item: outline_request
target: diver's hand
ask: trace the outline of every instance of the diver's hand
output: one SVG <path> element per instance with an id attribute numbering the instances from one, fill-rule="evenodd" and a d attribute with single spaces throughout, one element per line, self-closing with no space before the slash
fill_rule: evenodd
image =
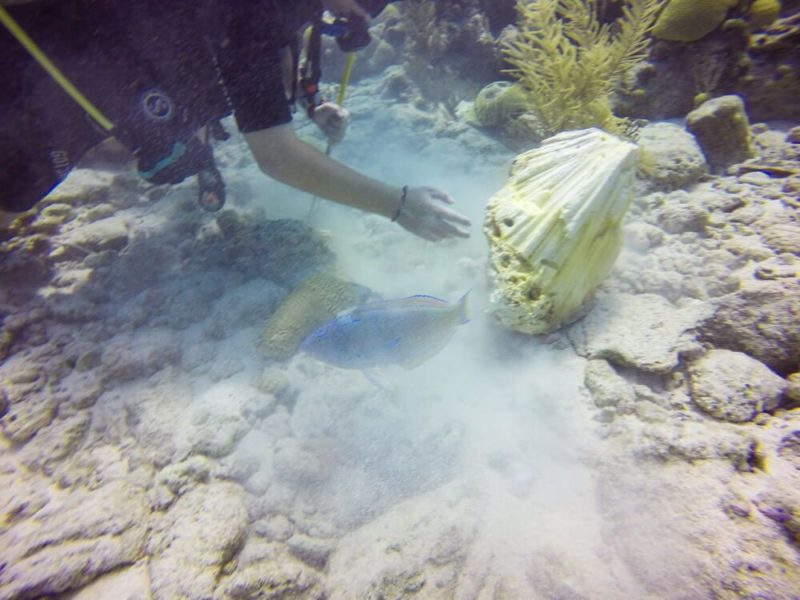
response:
<path id="1" fill-rule="evenodd" d="M 324 102 L 315 108 L 313 116 L 313 121 L 327 137 L 330 144 L 333 145 L 342 141 L 348 124 L 350 120 L 350 112 L 336 104 L 329 102 Z"/>
<path id="2" fill-rule="evenodd" d="M 432 187 L 408 188 L 405 201 L 399 208 L 399 213 L 396 220 L 402 227 L 418 236 L 430 241 L 438 241 L 453 237 L 468 238 L 469 234 L 467 229 L 471 224 L 470 220 L 465 216 L 451 209 L 447 206 L 454 203 L 453 199 L 444 192 Z"/>

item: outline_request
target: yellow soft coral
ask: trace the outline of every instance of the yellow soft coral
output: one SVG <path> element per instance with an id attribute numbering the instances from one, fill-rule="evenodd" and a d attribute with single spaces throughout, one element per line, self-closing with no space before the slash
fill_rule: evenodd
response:
<path id="1" fill-rule="evenodd" d="M 747 20 L 750 26 L 755 29 L 761 29 L 771 24 L 779 17 L 781 9 L 781 4 L 779 0 L 754 0 L 748 10 L 747 15 Z"/>
<path id="2" fill-rule="evenodd" d="M 666 6 L 653 27 L 653 36 L 661 39 L 673 41 L 690 42 L 700 39 L 718 27 L 724 20 L 728 10 L 737 4 L 738 0 L 671 0 Z"/>
<path id="3" fill-rule="evenodd" d="M 626 0 L 622 8 L 623 16 L 613 24 L 601 23 L 597 15 L 597 0 L 518 0 L 517 5 L 519 33 L 507 43 L 504 52 L 515 76 L 527 93 L 531 111 L 529 122 L 534 124 L 538 135 L 545 136 L 566 130 L 596 126 L 611 132 L 621 132 L 625 122 L 612 115 L 610 95 L 615 84 L 620 81 L 631 66 L 644 57 L 648 43 L 646 35 L 653 24 L 663 0 Z"/>

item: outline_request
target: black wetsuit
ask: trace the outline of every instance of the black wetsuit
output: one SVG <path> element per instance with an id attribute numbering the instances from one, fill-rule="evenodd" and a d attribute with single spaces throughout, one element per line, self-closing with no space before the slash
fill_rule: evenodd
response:
<path id="1" fill-rule="evenodd" d="M 169 0 L 139 0 L 130 3 L 111 0 L 41 0 L 7 8 L 10 14 L 75 85 L 115 126 L 112 134 L 137 155 L 140 172 L 157 183 L 178 181 L 200 169 L 210 156 L 193 135 L 198 128 L 233 112 L 241 132 L 251 132 L 291 121 L 291 109 L 280 68 L 283 50 L 295 43 L 302 25 L 320 16 L 321 0 Z M 0 87 L 0 210 L 25 211 L 55 187 L 87 150 L 109 136 L 59 87 L 4 28 L 0 26 L 0 64 L 4 85 Z M 162 171 L 157 171 L 179 142 L 190 148 L 181 159 Z"/>

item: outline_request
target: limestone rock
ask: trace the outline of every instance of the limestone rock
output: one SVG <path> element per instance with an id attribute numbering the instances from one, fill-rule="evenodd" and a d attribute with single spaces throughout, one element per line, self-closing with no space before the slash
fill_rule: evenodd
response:
<path id="1" fill-rule="evenodd" d="M 777 454 L 792 463 L 796 470 L 800 470 L 800 430 L 795 430 L 786 435 L 781 439 L 777 449 Z"/>
<path id="2" fill-rule="evenodd" d="M 41 201 L 45 204 L 65 204 L 71 206 L 77 206 L 97 203 L 107 198 L 115 176 L 107 172 L 96 171 L 92 169 L 75 169 Z"/>
<path id="3" fill-rule="evenodd" d="M 4 569 L 0 570 L 0 598 L 35 598 L 63 592 L 80 586 L 113 569 L 136 561 L 142 557 L 147 525 L 146 521 L 149 509 L 142 490 L 122 481 L 117 481 L 91 491 L 82 489 L 60 490 L 49 487 L 48 497 L 33 509 L 24 509 L 31 498 L 10 498 L 11 502 L 4 503 L 5 521 L 10 524 L 0 535 L 0 563 L 4 563 Z M 38 484 L 47 488 L 51 483 L 43 478 Z M 3 488 L 13 492 L 15 484 Z"/>
<path id="4" fill-rule="evenodd" d="M 243 228 L 231 237 L 218 236 L 205 238 L 198 236 L 187 250 L 198 257 L 198 261 L 209 269 L 221 268 L 228 272 L 240 272 L 248 278 L 262 278 L 283 287 L 293 287 L 311 273 L 329 265 L 332 259 L 332 254 L 321 237 L 308 226 L 299 221 L 288 219 L 270 221 L 254 217 L 245 219 Z"/>
<path id="5" fill-rule="evenodd" d="M 625 225 L 624 230 L 626 245 L 634 250 L 644 253 L 648 250 L 661 244 L 664 239 L 664 232 L 662 229 L 644 222 L 634 221 Z"/>
<path id="6" fill-rule="evenodd" d="M 780 375 L 795 371 L 800 363 L 800 280 L 792 278 L 769 281 L 753 281 L 743 284 L 740 290 L 725 297 L 713 316 L 702 323 L 701 332 L 705 339 L 717 347 L 744 352 L 764 363 Z"/>
<path id="7" fill-rule="evenodd" d="M 766 245 L 777 252 L 781 253 L 785 252 L 800 255 L 800 225 L 796 222 L 788 222 L 786 223 L 778 223 L 764 229 L 760 235 Z"/>
<path id="8" fill-rule="evenodd" d="M 685 188 L 695 183 L 708 172 L 708 166 L 702 151 L 694 137 L 681 127 L 670 123 L 654 123 L 646 126 L 640 130 L 637 140 L 641 150 L 641 155 L 638 174 L 646 178 L 656 189 L 667 191 Z"/>
<path id="9" fill-rule="evenodd" d="M 192 456 L 181 462 L 169 465 L 162 470 L 156 478 L 156 482 L 169 488 L 174 494 L 181 495 L 188 491 L 191 487 L 207 481 L 210 470 L 210 464 L 208 459 L 202 456 Z"/>
<path id="10" fill-rule="evenodd" d="M 58 400 L 58 416 L 65 416 L 77 413 L 94 405 L 104 390 L 100 376 L 96 371 L 82 372 L 77 368 L 60 380 L 54 389 L 54 395 Z"/>
<path id="11" fill-rule="evenodd" d="M 115 338 L 104 347 L 102 361 L 102 370 L 104 381 L 111 382 L 128 381 L 139 378 L 146 377 L 167 366 L 180 362 L 181 348 L 171 331 L 165 330 L 146 330 L 139 332 L 135 335 L 122 335 Z"/>
<path id="12" fill-rule="evenodd" d="M 454 571 L 463 566 L 471 542 L 476 534 L 477 524 L 468 502 L 434 493 L 433 497 L 440 496 L 437 503 L 424 495 L 404 502 L 388 513 L 342 538 L 330 560 L 326 585 L 330 600 L 357 598 L 405 598 L 422 593 L 421 598 L 453 597 Z"/>
<path id="13" fill-rule="evenodd" d="M 800 406 L 800 372 L 795 372 L 787 377 L 788 384 L 786 390 L 787 398 L 792 405 L 796 406 Z"/>
<path id="14" fill-rule="evenodd" d="M 635 394 L 631 385 L 627 383 L 625 379 L 616 373 L 612 366 L 606 360 L 594 359 L 587 363 L 585 375 L 585 384 L 591 393 L 596 406 L 602 408 L 616 406 L 620 404 L 627 405 L 632 405 L 635 400 Z"/>
<path id="15" fill-rule="evenodd" d="M 657 212 L 656 217 L 663 230 L 673 234 L 687 232 L 703 232 L 709 220 L 708 207 L 704 206 L 693 196 L 682 190 L 678 190 L 666 196 L 662 205 Z"/>
<path id="16" fill-rule="evenodd" d="M 296 390 L 293 390 L 288 376 L 285 371 L 269 367 L 264 370 L 261 378 L 258 383 L 258 389 L 262 392 L 274 396 L 279 403 L 291 406 L 296 398 Z"/>
<path id="17" fill-rule="evenodd" d="M 239 440 L 246 434 L 250 427 L 246 421 L 237 415 L 233 414 L 211 413 L 203 411 L 197 413 L 193 421 L 194 426 L 189 433 L 189 446 L 193 452 L 213 457 L 222 457 L 231 453 Z"/>
<path id="18" fill-rule="evenodd" d="M 4 435 L 14 443 L 24 443 L 34 436 L 37 432 L 52 422 L 56 411 L 56 401 L 48 386 L 43 389 L 38 390 L 26 395 L 23 401 L 17 402 L 11 402 L 0 419 L 0 426 Z"/>
<path id="19" fill-rule="evenodd" d="M 241 328 L 262 325 L 275 310 L 285 295 L 284 290 L 273 283 L 262 279 L 253 279 L 231 291 L 227 291 L 217 303 L 212 319 L 212 326 L 219 327 L 227 335 Z"/>
<path id="20" fill-rule="evenodd" d="M 721 460 L 727 462 L 739 471 L 750 471 L 756 440 L 743 431 L 733 430 L 726 424 L 708 421 L 668 419 L 663 421 L 649 422 L 636 416 L 617 418 L 611 426 L 614 433 L 637 457 L 665 461 L 691 462 L 705 460 Z"/>
<path id="21" fill-rule="evenodd" d="M 291 553 L 303 562 L 315 568 L 322 570 L 325 568 L 329 557 L 335 546 L 335 540 L 316 538 L 301 534 L 294 534 L 286 542 Z"/>
<path id="22" fill-rule="evenodd" d="M 800 107 L 795 100 L 800 92 L 800 78 L 798 74 L 798 42 L 800 35 L 796 6 L 788 7 L 789 2 L 784 2 L 786 16 L 774 22 L 762 32 L 750 35 L 746 64 L 748 68 L 735 83 L 736 87 L 746 99 L 751 118 L 758 121 L 775 120 L 784 120 L 796 122 L 800 114 Z M 763 0 L 756 0 L 753 4 L 759 4 Z M 768 0 L 777 4 L 777 0 Z"/>
<path id="23" fill-rule="evenodd" d="M 128 243 L 129 237 L 128 226 L 125 220 L 118 218 L 105 218 L 92 223 L 82 225 L 74 235 L 70 236 L 69 242 L 83 248 L 97 252 L 108 250 L 121 251 Z"/>
<path id="24" fill-rule="evenodd" d="M 248 541 L 237 561 L 237 568 L 231 575 L 222 579 L 213 598 L 220 600 L 238 599 L 245 600 L 256 598 L 267 600 L 299 599 L 310 600 L 324 600 L 325 596 L 321 588 L 319 575 L 313 570 L 307 567 L 290 555 L 282 545 Z"/>
<path id="25" fill-rule="evenodd" d="M 279 440 L 276 445 L 274 460 L 275 473 L 280 479 L 294 484 L 301 485 L 325 480 L 328 476 L 319 457 L 305 448 L 300 441 L 292 437 L 286 437 Z"/>
<path id="26" fill-rule="evenodd" d="M 276 403 L 276 397 L 270 393 L 253 392 L 242 404 L 241 409 L 241 415 L 252 427 L 256 427 L 259 423 L 273 411 Z"/>
<path id="27" fill-rule="evenodd" d="M 182 433 L 183 427 L 176 427 L 176 423 L 183 423 L 193 399 L 193 393 L 189 387 L 175 380 L 166 385 L 161 385 L 150 389 L 130 391 L 121 396 L 122 412 L 136 439 L 147 440 L 147 444 L 143 449 L 149 461 L 160 469 L 175 460 L 175 455 L 182 457 L 186 455 L 185 446 L 179 449 L 183 452 L 178 452 L 176 434 Z"/>
<path id="28" fill-rule="evenodd" d="M 755 278 L 761 280 L 774 280 L 795 278 L 800 272 L 800 258 L 791 254 L 785 253 L 760 262 L 755 268 L 754 273 Z"/>
<path id="29" fill-rule="evenodd" d="M 745 354 L 726 350 L 712 350 L 689 365 L 691 395 L 695 404 L 708 414 L 722 420 L 734 422 L 743 422 L 751 420 L 757 413 L 773 410 L 779 406 L 786 382 L 761 363 Z"/>
<path id="30" fill-rule="evenodd" d="M 46 473 L 53 464 L 74 453 L 80 446 L 83 441 L 90 422 L 90 414 L 86 411 L 82 411 L 65 419 L 56 419 L 37 434 L 35 444 L 28 444 L 21 450 L 21 461 L 32 470 L 44 469 Z"/>
<path id="31" fill-rule="evenodd" d="M 254 523 L 254 532 L 258 535 L 263 537 L 271 541 L 285 541 L 292 537 L 294 530 L 291 521 L 285 516 L 279 514 L 267 519 L 264 519 Z"/>
<path id="32" fill-rule="evenodd" d="M 111 598 L 115 600 L 146 600 L 150 598 L 150 580 L 144 561 L 130 567 L 119 569 L 100 577 L 88 585 L 79 590 L 64 600 L 107 600 Z"/>
<path id="33" fill-rule="evenodd" d="M 240 414 L 240 405 L 243 400 L 239 387 L 230 380 L 225 380 L 210 387 L 194 397 L 191 409 L 183 415 L 182 424 L 175 432 L 176 445 L 186 454 L 201 454 L 212 457 L 219 458 L 230 454 L 239 442 L 250 430 L 250 426 Z"/>
<path id="34" fill-rule="evenodd" d="M 731 165 L 744 161 L 754 155 L 749 123 L 742 98 L 734 95 L 715 98 L 707 101 L 687 115 L 687 127 L 696 137 L 713 172 L 719 172 Z"/>
<path id="35" fill-rule="evenodd" d="M 95 206 L 86 211 L 82 216 L 83 220 L 89 223 L 91 223 L 111 217 L 115 212 L 115 207 L 109 203 L 103 203 Z"/>
<path id="36" fill-rule="evenodd" d="M 112 264 L 105 285 L 122 293 L 132 295 L 136 292 L 162 281 L 175 272 L 181 263 L 181 257 L 176 243 L 171 243 L 160 238 L 139 233 L 133 235 L 124 250 Z"/>
<path id="37" fill-rule="evenodd" d="M 710 315 L 713 309 L 710 305 L 699 301 L 688 301 L 678 307 L 655 294 L 612 294 L 601 298 L 588 316 L 568 330 L 568 336 L 578 353 L 589 358 L 601 358 L 613 363 L 655 373 L 667 373 L 678 365 L 680 353 L 698 348 L 691 331 Z"/>
<path id="38" fill-rule="evenodd" d="M 149 544 L 151 559 L 149 567 L 154 600 L 181 598 L 192 600 L 204 600 L 212 596 L 223 567 L 234 555 L 242 545 L 247 531 L 247 513 L 244 492 L 240 486 L 226 482 L 216 482 L 194 488 L 179 498 L 156 525 Z"/>

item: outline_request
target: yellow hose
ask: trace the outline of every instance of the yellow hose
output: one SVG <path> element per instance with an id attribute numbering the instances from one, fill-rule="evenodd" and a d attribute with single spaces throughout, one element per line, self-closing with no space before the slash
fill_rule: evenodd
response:
<path id="1" fill-rule="evenodd" d="M 350 76 L 355 57 L 355 52 L 350 52 L 346 54 L 345 64 L 340 84 L 337 99 L 337 104 L 341 107 L 343 105 Z M 332 149 L 332 145 L 329 141 L 326 146 L 326 155 L 329 156 Z"/>
<path id="2" fill-rule="evenodd" d="M 346 56 L 345 64 L 339 88 L 337 100 L 338 105 L 342 107 L 344 100 L 355 56 L 355 52 L 349 52 Z"/>
<path id="3" fill-rule="evenodd" d="M 47 56 L 8 13 L 2 5 L 0 5 L 0 21 L 6 28 L 65 92 L 88 114 L 104 129 L 110 132 L 114 127 L 113 123 L 102 114 L 71 82 L 50 60 Z"/>

